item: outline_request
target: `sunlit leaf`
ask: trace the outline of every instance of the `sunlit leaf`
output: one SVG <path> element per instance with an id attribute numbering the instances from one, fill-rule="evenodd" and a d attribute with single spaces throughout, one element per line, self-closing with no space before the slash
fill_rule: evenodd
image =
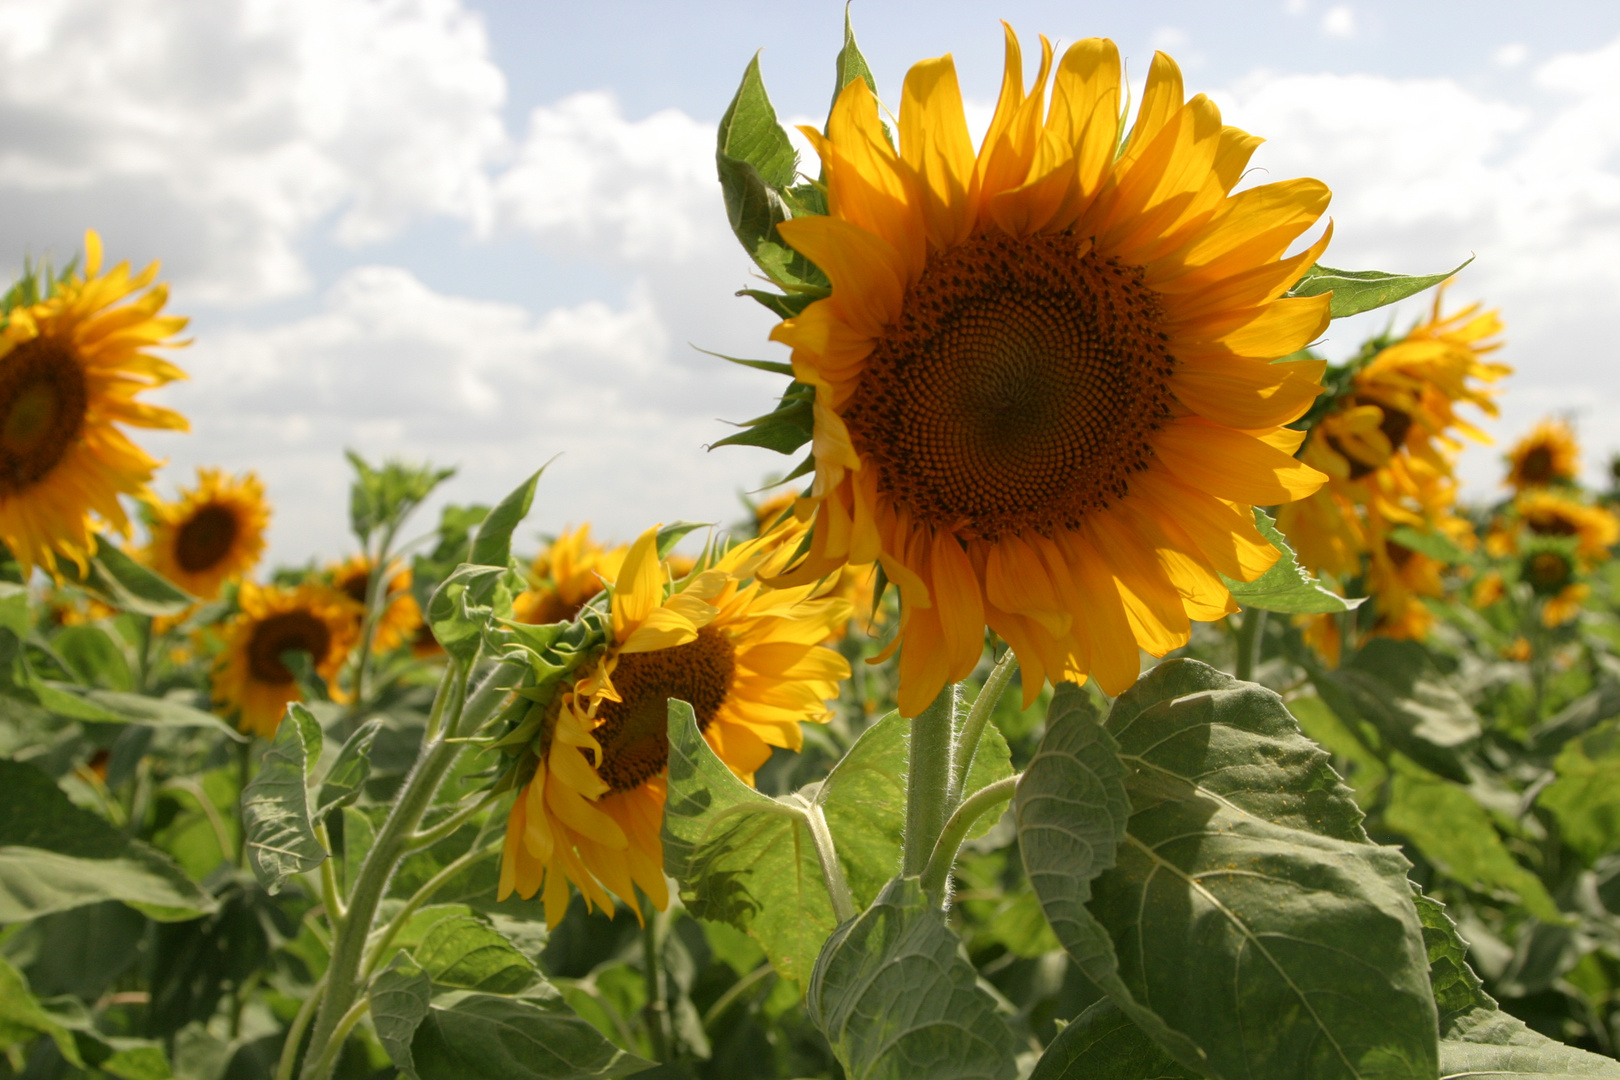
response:
<path id="1" fill-rule="evenodd" d="M 1331 317 L 1337 319 L 1373 310 L 1408 298 L 1443 282 L 1473 262 L 1471 258 L 1451 270 L 1440 274 L 1416 276 L 1399 275 L 1381 271 L 1343 271 L 1320 265 L 1313 265 L 1289 292 L 1288 296 L 1314 296 L 1331 291 L 1333 295 L 1330 310 Z"/>
<path id="2" fill-rule="evenodd" d="M 1276 527 L 1273 519 L 1262 509 L 1254 508 L 1256 524 L 1264 538 L 1281 554 L 1278 560 L 1252 583 L 1221 576 L 1223 583 L 1242 607 L 1294 614 L 1315 613 L 1333 613 L 1351 610 L 1363 603 L 1362 598 L 1346 599 L 1325 588 L 1299 565 L 1292 549 Z"/>
<path id="3" fill-rule="evenodd" d="M 318 794 L 314 820 L 322 820 L 332 810 L 348 805 L 358 799 L 370 772 L 370 751 L 383 722 L 381 717 L 373 717 L 365 722 L 346 740 L 337 757 L 323 779 Z"/>
<path id="4" fill-rule="evenodd" d="M 262 757 L 258 771 L 242 793 L 242 815 L 249 866 L 262 885 L 272 894 L 279 892 L 288 877 L 317 867 L 328 855 L 313 829 L 307 785 L 309 772 L 320 753 L 320 728 L 313 715 L 299 703 L 290 703 L 273 742 Z"/>
<path id="5" fill-rule="evenodd" d="M 617 1048 L 570 1009 L 553 988 L 545 984 L 527 996 L 515 998 L 463 991 L 437 995 L 415 1032 L 410 1052 L 419 1080 L 589 1080 L 630 1075 L 651 1067 L 651 1063 Z"/>

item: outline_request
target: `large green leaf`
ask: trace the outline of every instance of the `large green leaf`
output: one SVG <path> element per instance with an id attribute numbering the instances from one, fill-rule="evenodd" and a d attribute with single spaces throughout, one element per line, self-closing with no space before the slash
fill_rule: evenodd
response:
<path id="1" fill-rule="evenodd" d="M 345 742 L 331 767 L 323 778 L 318 794 L 314 820 L 323 820 L 330 811 L 353 803 L 360 795 L 370 772 L 370 751 L 383 722 L 381 717 L 373 717 L 361 725 Z"/>
<path id="2" fill-rule="evenodd" d="M 1330 307 L 1331 318 L 1337 319 L 1373 310 L 1400 301 L 1441 283 L 1456 274 L 1472 262 L 1470 258 L 1452 270 L 1438 274 L 1418 276 L 1399 275 L 1381 271 L 1343 271 L 1320 265 L 1313 265 L 1289 292 L 1288 296 L 1314 296 L 1331 291 L 1333 295 Z"/>
<path id="3" fill-rule="evenodd" d="M 141 615 L 154 616 L 176 615 L 196 603 L 196 599 L 109 543 L 100 543 L 95 555 L 90 558 L 83 573 L 70 561 L 58 562 L 64 579 L 118 609 Z"/>
<path id="4" fill-rule="evenodd" d="M 1039 825 L 1051 834 L 1071 833 L 1067 851 L 1054 842 L 1025 845 L 1024 864 L 1061 940 L 1084 969 L 1130 1018 L 1187 1066 L 1220 1078 L 1434 1077 L 1437 1029 L 1423 940 L 1399 851 L 1367 842 L 1351 793 L 1331 770 L 1326 754 L 1304 737 L 1276 694 L 1188 659 L 1162 663 L 1116 701 L 1106 724 L 1125 769 L 1131 814 L 1113 866 L 1097 856 L 1105 848 L 1106 760 L 1094 720 L 1077 709 L 1053 716 L 1043 748 L 1020 786 L 1020 835 Z M 1062 799 L 1073 789 L 1088 792 L 1064 813 Z M 1044 796 L 1042 818 L 1030 820 L 1036 790 Z M 1053 764 L 1033 772 L 1050 750 Z M 1083 882 L 1094 877 L 1087 905 Z"/>
<path id="5" fill-rule="evenodd" d="M 470 915 L 452 915 L 433 922 L 412 952 L 416 962 L 438 986 L 505 994 L 519 993 L 534 985 L 541 978 L 532 961 L 519 952 L 507 939 L 482 920 Z"/>
<path id="6" fill-rule="evenodd" d="M 1439 777 L 1413 773 L 1408 766 L 1397 771 L 1391 783 L 1389 801 L 1384 814 L 1384 824 L 1407 839 L 1442 872 L 1470 888 L 1497 893 L 1505 891 L 1516 897 L 1530 913 L 1547 922 L 1561 922 L 1564 917 L 1538 877 L 1518 862 L 1503 843 L 1486 810 L 1463 788 Z"/>
<path id="7" fill-rule="evenodd" d="M 42 706 L 63 716 L 100 723 L 140 724 L 158 727 L 190 728 L 205 727 L 225 734 L 237 742 L 248 739 L 217 716 L 179 700 L 180 695 L 161 698 L 132 693 L 74 685 L 69 683 L 36 681 L 31 686 Z"/>
<path id="8" fill-rule="evenodd" d="M 1562 838 L 1589 862 L 1620 847 L 1620 721 L 1608 721 L 1579 737 L 1566 742 L 1553 764 L 1558 778 L 1541 791 L 1536 801 L 1557 817 Z"/>
<path id="9" fill-rule="evenodd" d="M 1274 520 L 1262 509 L 1254 508 L 1255 523 L 1263 536 L 1279 553 L 1279 559 L 1254 582 L 1244 582 L 1222 576 L 1222 581 L 1242 607 L 1294 614 L 1317 613 L 1333 613 L 1351 610 L 1363 603 L 1363 598 L 1346 599 L 1325 588 L 1299 564 L 1292 549 L 1275 525 Z"/>
<path id="10" fill-rule="evenodd" d="M 1016 1038 L 996 1010 L 996 1001 L 977 985 L 975 968 L 960 954 L 961 942 L 946 924 L 943 913 L 928 902 L 916 878 L 895 879 L 866 911 L 837 930 L 818 957 L 808 989 L 806 1007 L 813 1022 L 826 1035 L 848 1076 L 862 1080 L 926 1078 L 933 1080 L 1008 1080 L 1015 1075 Z"/>
<path id="11" fill-rule="evenodd" d="M 416 1030 L 428 1013 L 432 992 L 432 984 L 428 975 L 408 963 L 384 971 L 375 978 L 367 990 L 372 1020 L 378 1039 L 391 1060 L 407 1077 L 418 1077 L 411 1049 Z"/>
<path id="12" fill-rule="evenodd" d="M 1301 657 L 1323 701 L 1346 721 L 1364 720 L 1391 745 L 1431 771 L 1462 784 L 1471 781 L 1460 752 L 1480 737 L 1480 720 L 1468 703 L 1437 671 L 1421 643 L 1380 638 L 1370 640 L 1347 665 L 1329 672 L 1308 657 Z"/>
<path id="13" fill-rule="evenodd" d="M 590 1080 L 631 1075 L 653 1064 L 619 1049 L 570 1009 L 547 983 L 519 999 L 460 990 L 435 997 L 412 1039 L 411 1054 L 419 1080 Z"/>
<path id="14" fill-rule="evenodd" d="M 168 857 L 141 842 L 129 840 L 103 819 L 73 803 L 44 773 L 26 764 L 0 758 L 0 923 L 18 922 L 107 900 L 124 901 L 158 920 L 186 920 L 215 909 L 215 902 L 190 881 Z"/>
<path id="15" fill-rule="evenodd" d="M 32 994 L 24 977 L 0 955 L 0 1050 L 8 1049 L 18 1043 L 25 1043 L 40 1035 L 47 1035 L 54 1041 L 64 1057 L 73 1065 L 82 1066 L 83 1062 L 71 1034 L 55 1016 L 45 1010 Z"/>
<path id="16" fill-rule="evenodd" d="M 531 507 L 536 487 L 545 468 L 534 473 L 502 500 L 481 522 L 474 537 L 469 562 L 476 565 L 506 568 L 511 558 L 511 537 L 516 528 L 527 515 Z"/>
<path id="17" fill-rule="evenodd" d="M 1498 1003 L 1484 991 L 1482 983 L 1467 962 L 1468 949 L 1442 904 L 1423 894 L 1414 885 L 1414 899 L 1421 923 L 1430 967 L 1431 985 L 1436 1004 L 1438 1028 L 1443 1037 L 1452 1031 L 1458 1020 L 1480 1009 L 1495 1010 Z"/>
<path id="18" fill-rule="evenodd" d="M 909 726 L 894 712 L 867 729 L 823 781 L 781 800 L 772 799 L 744 785 L 714 754 L 696 728 L 689 705 L 671 701 L 669 787 L 664 828 L 665 869 L 680 882 L 683 902 L 697 917 L 729 923 L 757 939 L 781 975 L 802 984 L 836 921 L 812 841 L 801 815 L 808 806 L 821 809 L 835 842 L 839 862 L 858 907 L 869 903 L 898 870 L 904 817 Z M 998 730 L 987 728 L 968 780 L 969 792 L 1012 774 L 1009 751 Z M 994 821 L 985 821 L 976 832 L 989 828 Z"/>
<path id="19" fill-rule="evenodd" d="M 288 877 L 317 867 L 329 855 L 314 832 L 307 784 L 311 769 L 321 753 L 321 727 L 307 708 L 296 702 L 290 703 L 274 740 L 261 759 L 259 770 L 242 793 L 242 815 L 249 866 L 268 892 L 277 894 Z"/>
<path id="20" fill-rule="evenodd" d="M 134 689 L 133 678 L 124 649 L 102 625 L 67 626 L 50 639 L 50 645 L 57 656 L 66 661 L 76 679 L 85 685 L 126 692 Z"/>
<path id="21" fill-rule="evenodd" d="M 1145 1033 L 1110 999 L 1105 998 L 1091 1006 L 1058 1033 L 1041 1056 L 1028 1080 L 1197 1080 L 1199 1074 L 1178 1063 L 1153 1039 Z"/>

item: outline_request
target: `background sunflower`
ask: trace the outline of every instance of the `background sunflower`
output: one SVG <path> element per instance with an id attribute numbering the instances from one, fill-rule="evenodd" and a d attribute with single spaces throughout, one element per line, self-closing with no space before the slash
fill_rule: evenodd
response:
<path id="1" fill-rule="evenodd" d="M 256 565 L 263 553 L 270 512 L 261 481 L 251 471 L 235 477 L 218 469 L 198 467 L 196 487 L 183 491 L 175 502 L 151 501 L 152 526 L 145 557 L 154 569 L 201 600 L 217 599 L 224 582 L 243 576 Z"/>
<path id="2" fill-rule="evenodd" d="M 289 702 L 302 700 L 302 694 L 294 675 L 281 658 L 289 650 L 309 653 L 316 673 L 326 682 L 329 694 L 338 701 L 343 695 L 335 679 L 358 639 L 359 627 L 352 601 L 322 584 L 307 583 L 290 589 L 244 582 L 237 595 L 241 610 L 223 629 L 224 649 L 214 658 L 211 693 L 216 707 L 225 717 L 235 716 L 240 730 L 271 739 Z"/>

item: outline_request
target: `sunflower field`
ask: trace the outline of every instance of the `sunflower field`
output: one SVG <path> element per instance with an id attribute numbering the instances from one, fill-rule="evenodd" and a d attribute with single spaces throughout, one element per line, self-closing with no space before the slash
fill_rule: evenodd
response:
<path id="1" fill-rule="evenodd" d="M 654 523 L 625 539 L 525 529 L 540 471 L 495 506 L 423 503 L 455 490 L 454 469 L 350 455 L 352 549 L 328 565 L 265 566 L 271 508 L 257 476 L 203 468 L 158 490 L 139 430 L 187 427 L 146 395 L 185 374 L 171 358 L 184 330 L 156 273 L 109 262 L 94 231 L 67 268 L 31 264 L 0 307 L 0 1078 L 156 1080 L 552 1080 L 599 1077 L 1334 1080 L 1620 1076 L 1620 490 L 1585 489 L 1577 432 L 1552 417 L 1503 453 L 1498 499 L 1462 501 L 1455 465 L 1512 381 L 1500 313 L 1446 299 L 1454 275 L 1331 269 L 1328 187 L 1316 180 L 1245 181 L 1257 137 L 1231 126 L 1160 52 L 1134 104 L 1111 40 L 1029 50 L 1007 29 L 1001 99 L 975 148 L 951 57 L 919 61 L 886 108 L 847 24 L 830 112 L 801 162 L 751 62 L 720 125 L 715 162 L 730 224 L 761 278 L 741 295 L 770 309 L 789 362 L 758 360 L 761 412 L 716 442 L 778 451 L 784 466 L 730 524 Z M 1333 364 L 1312 351 L 1332 321 L 1420 296 L 1425 310 Z"/>

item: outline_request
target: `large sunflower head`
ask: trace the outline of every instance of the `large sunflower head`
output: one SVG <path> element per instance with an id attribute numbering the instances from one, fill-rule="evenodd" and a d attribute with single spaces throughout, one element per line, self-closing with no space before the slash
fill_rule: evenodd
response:
<path id="1" fill-rule="evenodd" d="M 1519 492 L 1534 488 L 1571 484 L 1578 475 L 1580 452 L 1573 428 L 1564 420 L 1553 419 L 1540 422 L 1510 450 L 1506 457 L 1510 469 L 1503 483 Z"/>
<path id="2" fill-rule="evenodd" d="M 540 624 L 569 621 L 617 575 L 628 549 L 624 544 L 609 548 L 591 539 L 589 522 L 570 532 L 565 530 L 533 561 L 531 585 L 514 599 L 514 617 L 517 622 Z"/>
<path id="3" fill-rule="evenodd" d="M 36 565 L 54 573 L 58 556 L 83 566 L 96 547 L 94 518 L 126 536 L 130 525 L 119 496 L 144 497 L 157 462 L 129 440 L 118 425 L 187 430 L 187 421 L 178 413 L 136 400 L 141 393 L 185 376 L 182 371 L 147 350 L 172 346 L 187 320 L 159 315 L 167 299 L 167 286 L 154 284 L 157 263 L 135 276 L 124 262 L 103 273 L 100 238 L 93 231 L 86 234 L 84 271 L 39 285 L 33 278 L 7 296 L 21 301 L 6 311 L 0 334 L 0 538 L 26 569 Z"/>
<path id="4" fill-rule="evenodd" d="M 1608 509 L 1588 504 L 1554 490 L 1543 489 L 1527 491 L 1514 501 L 1513 509 L 1519 521 L 1533 538 L 1575 537 L 1579 556 L 1590 563 L 1607 559 L 1612 546 L 1620 540 L 1620 519 Z"/>
<path id="5" fill-rule="evenodd" d="M 831 279 L 831 294 L 779 325 L 771 336 L 791 346 L 794 377 L 814 389 L 814 543 L 786 582 L 812 581 L 847 563 L 880 562 L 902 597 L 899 708 L 911 716 L 978 663 L 987 625 L 1017 652 L 1028 696 L 1047 678 L 1096 676 L 1105 691 L 1120 693 L 1139 673 L 1138 646 L 1158 656 L 1188 641 L 1189 619 L 1214 619 L 1235 608 L 1219 574 L 1250 581 L 1277 558 L 1255 529 L 1249 507 L 1290 502 L 1316 489 L 1325 478 L 1291 456 L 1303 434 L 1286 429 L 1318 395 L 1321 361 L 1273 362 L 1306 346 L 1328 323 L 1330 298 L 1283 296 L 1326 247 L 1327 233 L 1292 257 L 1285 252 L 1324 212 L 1330 193 L 1318 180 L 1288 180 L 1231 194 L 1260 140 L 1226 124 L 1208 97 L 1185 98 L 1176 63 L 1156 54 L 1134 123 L 1120 145 L 1122 87 L 1119 51 L 1103 38 L 1076 42 L 1056 64 L 1045 38 L 1034 86 L 1026 91 L 1019 42 L 1008 29 L 1002 93 L 985 139 L 974 152 L 950 56 L 915 64 L 904 81 L 894 149 L 865 81 L 853 79 L 836 100 L 825 134 L 805 128 L 824 165 L 828 212 L 782 222 L 780 235 Z"/>
<path id="6" fill-rule="evenodd" d="M 152 525 L 146 558 L 155 569 L 193 595 L 208 601 L 217 598 L 225 582 L 239 578 L 254 567 L 263 553 L 270 512 L 261 481 L 251 472 L 234 477 L 218 469 L 198 468 L 196 487 L 182 491 L 176 502 L 151 501 Z"/>
<path id="7" fill-rule="evenodd" d="M 827 702 L 850 671 L 846 660 L 823 644 L 851 615 L 847 601 L 821 595 L 815 586 L 766 590 L 757 577 L 781 566 L 784 544 L 803 530 L 785 530 L 738 545 L 672 590 L 668 569 L 658 558 L 656 529 L 644 533 L 628 551 L 612 588 L 609 644 L 551 704 L 537 751 L 538 767 L 515 801 L 508 821 L 499 892 L 530 897 L 542 890 L 548 922 L 555 924 L 566 910 L 571 881 L 590 903 L 612 910 L 612 893 L 633 905 L 637 885 L 661 909 L 667 902 L 660 841 L 668 753 L 667 709 L 672 698 L 689 702 L 709 746 L 747 782 L 777 746 L 796 750 L 803 744 L 799 724 L 828 719 Z"/>
<path id="8" fill-rule="evenodd" d="M 302 698 L 295 676 L 282 658 L 289 650 L 309 653 L 316 673 L 325 681 L 334 700 L 342 698 L 337 682 L 338 673 L 356 643 L 359 629 L 352 601 L 324 585 L 311 582 L 289 589 L 244 582 L 237 596 L 242 610 L 224 628 L 224 647 L 215 659 L 212 679 L 214 704 L 227 716 L 235 715 L 240 730 L 272 738 L 288 703 Z"/>
<path id="9" fill-rule="evenodd" d="M 372 640 L 372 652 L 377 653 L 389 652 L 408 641 L 415 643 L 418 628 L 424 624 L 420 606 L 411 592 L 413 573 L 410 567 L 398 563 L 387 576 L 386 595 L 377 614 Z M 353 603 L 353 617 L 358 622 L 364 615 L 367 588 L 373 562 L 361 553 L 328 568 L 328 575 L 334 589 Z"/>

